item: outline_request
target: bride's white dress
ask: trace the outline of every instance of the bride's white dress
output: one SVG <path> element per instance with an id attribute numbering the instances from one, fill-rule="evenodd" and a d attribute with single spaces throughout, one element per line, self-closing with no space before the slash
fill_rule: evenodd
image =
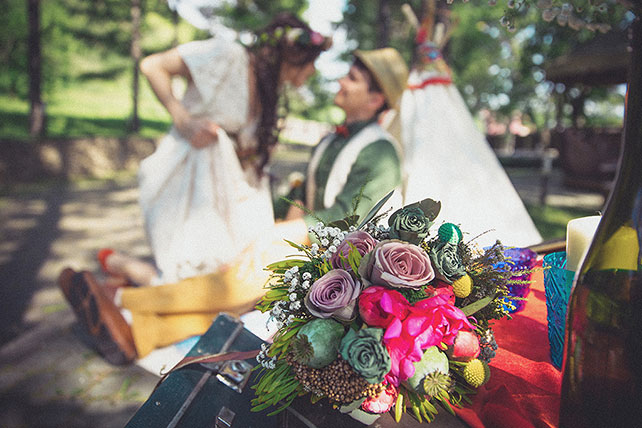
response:
<path id="1" fill-rule="evenodd" d="M 156 151 L 142 162 L 139 172 L 140 203 L 143 213 L 147 236 L 159 271 L 158 283 L 171 283 L 187 277 L 210 273 L 234 259 L 255 240 L 273 226 L 272 206 L 267 177 L 259 178 L 253 168 L 243 169 L 236 154 L 236 148 L 247 149 L 255 148 L 257 143 L 254 137 L 255 124 L 248 121 L 249 107 L 248 54 L 242 46 L 225 39 L 216 38 L 188 43 L 178 47 L 179 53 L 189 69 L 193 80 L 187 87 L 182 102 L 192 115 L 209 119 L 223 128 L 219 133 L 218 142 L 201 149 L 193 148 L 174 126 L 160 142 Z"/>
<path id="2" fill-rule="evenodd" d="M 410 72 L 408 89 L 404 93 L 401 104 L 401 134 L 404 145 L 404 169 L 407 175 L 404 198 L 406 204 L 428 198 L 442 201 L 442 209 L 436 222 L 450 222 L 461 225 L 462 231 L 469 233 L 464 238 L 469 240 L 480 234 L 489 231 L 474 241 L 482 246 L 491 245 L 498 238 L 505 246 L 526 246 L 541 242 L 541 237 L 515 189 L 493 151 L 482 134 L 477 128 L 460 94 L 452 82 L 440 54 L 432 48 L 424 58 L 424 63 Z"/>

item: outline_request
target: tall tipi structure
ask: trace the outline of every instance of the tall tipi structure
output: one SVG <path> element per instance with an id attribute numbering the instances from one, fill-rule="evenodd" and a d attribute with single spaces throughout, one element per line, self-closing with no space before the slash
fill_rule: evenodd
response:
<path id="1" fill-rule="evenodd" d="M 484 136 L 477 128 L 465 103 L 452 80 L 450 71 L 440 52 L 448 38 L 443 24 L 434 25 L 434 7 L 418 29 L 417 38 L 417 61 L 410 73 L 408 87 L 401 101 L 400 114 L 401 138 L 404 148 L 404 168 L 406 175 L 404 198 L 405 204 L 428 198 L 442 201 L 442 209 L 437 221 L 461 224 L 463 231 L 468 232 L 464 239 L 469 240 L 481 234 L 474 242 L 482 246 L 490 245 L 498 239 L 506 246 L 527 246 L 541 242 L 541 237 L 515 189 Z"/>

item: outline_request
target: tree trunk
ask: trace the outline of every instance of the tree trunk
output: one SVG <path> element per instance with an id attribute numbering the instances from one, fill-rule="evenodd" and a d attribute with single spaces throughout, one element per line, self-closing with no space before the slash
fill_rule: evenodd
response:
<path id="1" fill-rule="evenodd" d="M 179 17 L 178 13 L 176 10 L 172 11 L 172 19 L 174 31 L 173 34 L 172 47 L 174 47 L 178 46 L 178 41 L 179 21 Z"/>
<path id="2" fill-rule="evenodd" d="M 140 36 L 141 14 L 141 0 L 132 0 L 131 6 L 132 28 L 131 53 L 133 64 L 133 77 L 132 98 L 133 108 L 130 126 L 130 130 L 134 132 L 138 131 L 140 127 L 140 121 L 138 112 L 139 90 L 139 66 L 141 58 Z"/>
<path id="3" fill-rule="evenodd" d="M 390 34 L 390 22 L 391 16 L 390 5 L 388 0 L 379 0 L 379 6 L 377 16 L 377 33 L 376 48 L 382 48 L 388 46 L 389 42 Z"/>
<path id="4" fill-rule="evenodd" d="M 41 97 L 42 63 L 40 40 L 40 17 L 39 19 L 40 0 L 27 0 L 28 24 L 28 59 L 29 93 L 30 108 L 29 119 L 29 132 L 32 137 L 42 136 L 45 128 L 45 107 Z"/>

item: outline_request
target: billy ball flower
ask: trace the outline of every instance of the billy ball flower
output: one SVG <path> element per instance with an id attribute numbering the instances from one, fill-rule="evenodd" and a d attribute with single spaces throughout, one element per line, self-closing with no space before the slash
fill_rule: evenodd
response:
<path id="1" fill-rule="evenodd" d="M 430 259 L 423 249 L 415 245 L 396 240 L 387 240 L 381 242 L 369 253 L 364 257 L 359 268 L 359 272 L 365 285 L 381 285 L 393 287 L 419 288 L 432 280 L 435 276 Z"/>
<path id="2" fill-rule="evenodd" d="M 358 331 L 350 329 L 341 342 L 339 349 L 342 358 L 347 361 L 354 370 L 372 384 L 380 383 L 384 380 L 384 376 L 390 371 L 391 365 L 390 355 L 381 341 L 384 333 L 382 329 L 376 328 L 365 328 Z"/>
<path id="3" fill-rule="evenodd" d="M 361 285 L 359 281 L 353 279 L 351 275 L 346 271 L 341 269 L 335 269 L 327 273 L 312 284 L 305 297 L 304 303 L 309 312 L 314 316 L 321 318 L 328 318 L 332 317 L 341 321 L 349 321 L 355 318 L 355 314 L 356 300 L 361 290 Z"/>

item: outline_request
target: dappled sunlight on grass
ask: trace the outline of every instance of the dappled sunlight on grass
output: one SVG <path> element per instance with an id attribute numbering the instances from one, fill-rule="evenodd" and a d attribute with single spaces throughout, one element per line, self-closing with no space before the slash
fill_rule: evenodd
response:
<path id="1" fill-rule="evenodd" d="M 566 233 L 566 229 L 568 221 L 574 218 L 582 217 L 596 214 L 596 210 L 585 208 L 557 207 L 549 206 L 526 204 L 527 209 L 544 240 L 563 238 L 565 239 Z"/>
<path id="2" fill-rule="evenodd" d="M 47 106 L 47 136 L 54 137 L 103 136 L 119 137 L 129 135 L 129 123 L 132 111 L 131 88 L 131 79 L 122 77 L 112 80 L 89 80 L 66 87 L 59 88 L 50 96 L 45 99 Z M 146 82 L 141 78 L 139 101 L 139 114 L 141 121 L 141 128 L 138 134 L 144 137 L 158 137 L 169 130 L 170 117 L 163 107 L 157 100 Z M 29 105 L 26 100 L 0 95 L 0 138 L 28 138 L 28 119 Z"/>

